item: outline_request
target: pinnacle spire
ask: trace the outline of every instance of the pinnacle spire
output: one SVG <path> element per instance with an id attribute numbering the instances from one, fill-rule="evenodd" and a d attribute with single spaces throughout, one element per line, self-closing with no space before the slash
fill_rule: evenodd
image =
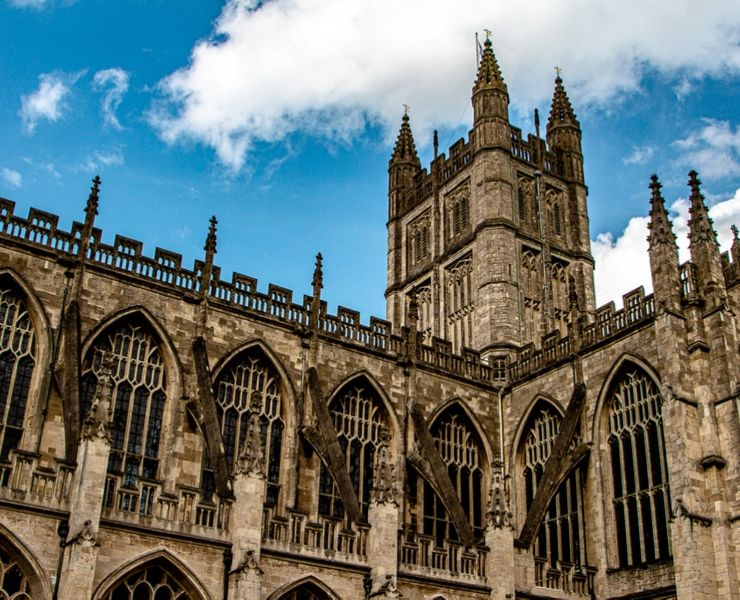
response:
<path id="1" fill-rule="evenodd" d="M 320 291 L 323 287 L 323 271 L 322 266 L 323 258 L 320 252 L 316 256 L 315 267 L 313 275 L 312 284 L 315 296 L 319 295 Z"/>
<path id="2" fill-rule="evenodd" d="M 217 240 L 216 231 L 217 219 L 214 214 L 209 221 L 209 229 L 206 240 L 205 244 L 204 249 L 208 254 L 213 255 L 218 251 L 216 250 L 217 244 Z"/>
<path id="3" fill-rule="evenodd" d="M 92 184 L 86 206 L 85 210 L 88 220 L 98 214 L 99 194 L 101 180 L 98 174 L 92 179 Z"/>
<path id="4" fill-rule="evenodd" d="M 713 227 L 713 223 L 710 217 L 700 189 L 701 183 L 696 170 L 689 171 L 689 180 L 688 184 L 691 190 L 689 211 L 690 217 L 688 224 L 689 228 L 689 233 L 690 247 L 702 242 L 706 240 L 718 248 L 717 235 Z"/>
<path id="5" fill-rule="evenodd" d="M 675 246 L 676 237 L 672 229 L 672 225 L 665 207 L 665 203 L 661 193 L 662 184 L 659 181 L 657 174 L 652 174 L 650 183 L 651 195 L 650 221 L 648 225 L 649 231 L 648 239 L 649 247 L 652 248 L 659 244 L 671 244 Z"/>
<path id="6" fill-rule="evenodd" d="M 474 88 L 474 92 L 486 87 L 498 88 L 506 92 L 507 88 L 497 61 L 492 48 L 492 43 L 489 36 L 487 35 L 481 54 L 476 81 Z"/>
<path id="7" fill-rule="evenodd" d="M 733 241 L 731 249 L 731 254 L 733 262 L 738 263 L 740 262 L 740 240 L 738 228 L 734 223 L 731 227 L 731 229 L 733 236 Z"/>
<path id="8" fill-rule="evenodd" d="M 560 69 L 556 67 L 557 73 L 555 81 L 555 86 L 547 128 L 548 131 L 554 127 L 562 125 L 571 125 L 580 129 L 580 124 L 576 117 L 564 86 L 563 81 L 560 75 Z"/>
<path id="9" fill-rule="evenodd" d="M 392 155 L 391 162 L 410 162 L 420 167 L 420 163 L 416 149 L 409 121 L 408 107 L 406 107 L 402 118 L 402 122 Z"/>

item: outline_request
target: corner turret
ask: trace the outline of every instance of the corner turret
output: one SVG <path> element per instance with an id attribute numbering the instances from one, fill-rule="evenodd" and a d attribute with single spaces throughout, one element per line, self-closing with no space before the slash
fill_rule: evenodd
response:
<path id="1" fill-rule="evenodd" d="M 558 72 L 555 82 L 555 87 L 546 132 L 548 145 L 555 154 L 557 163 L 556 167 L 559 174 L 565 178 L 582 183 L 584 179 L 583 170 L 583 158 L 581 144 L 581 131 L 580 124 L 576 117 L 564 87 L 562 78 Z"/>
<path id="2" fill-rule="evenodd" d="M 393 219 L 404 211 L 404 196 L 414 188 L 414 180 L 421 167 L 409 121 L 408 111 L 403 114 L 401 126 L 389 164 L 389 219 Z"/>
<path id="3" fill-rule="evenodd" d="M 508 150 L 510 146 L 509 103 L 508 91 L 492 48 L 492 41 L 487 37 L 483 46 L 476 80 L 472 92 L 473 118 L 475 151 L 485 148 L 497 147 Z"/>

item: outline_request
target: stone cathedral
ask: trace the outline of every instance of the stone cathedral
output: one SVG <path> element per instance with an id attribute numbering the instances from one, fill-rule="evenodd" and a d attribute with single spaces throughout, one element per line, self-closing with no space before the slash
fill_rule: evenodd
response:
<path id="1" fill-rule="evenodd" d="M 215 262 L 218 223 L 212 218 L 202 257 L 189 269 L 178 253 L 159 248 L 144 254 L 142 243 L 117 234 L 111 243 L 95 225 L 101 193 L 99 178 L 94 180 L 81 221 L 61 229 L 56 215 L 36 209 L 18 217 L 12 201 L 0 198 L 0 600 L 351 600 L 402 598 L 414 600 L 555 599 L 740 599 L 740 239 L 721 255 L 696 172 L 689 173 L 691 260 L 681 264 L 657 175 L 649 183 L 651 295 L 640 288 L 625 293 L 622 308 L 595 305 L 580 125 L 558 74 L 545 132 L 525 135 L 509 121 L 507 88 L 488 39 L 483 47 L 472 92 L 474 121 L 467 140 L 461 139 L 422 168 L 406 114 L 389 163 L 387 317 L 362 324 L 358 312 L 341 307 L 332 315 L 322 299 L 322 261 L 317 255 L 310 297 L 273 285 L 259 292 L 256 279 L 237 273 L 227 282 Z"/>

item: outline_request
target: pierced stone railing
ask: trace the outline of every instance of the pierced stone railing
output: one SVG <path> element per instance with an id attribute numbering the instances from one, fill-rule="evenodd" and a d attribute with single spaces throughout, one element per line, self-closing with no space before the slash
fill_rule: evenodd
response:
<path id="1" fill-rule="evenodd" d="M 305 513 L 289 510 L 287 516 L 276 515 L 273 507 L 264 507 L 263 512 L 262 539 L 264 547 L 285 552 L 331 559 L 337 561 L 352 563 L 366 563 L 369 526 L 362 524 L 354 524 L 353 528 L 348 528 L 343 520 L 319 516 L 316 522 L 310 521 Z"/>
<path id="2" fill-rule="evenodd" d="M 447 540 L 442 547 L 436 546 L 434 538 L 430 536 L 416 534 L 402 531 L 399 536 L 398 550 L 399 554 L 399 569 L 405 572 L 426 576 L 458 580 L 464 580 L 474 583 L 486 584 L 486 558 L 489 550 L 482 546 L 466 549 L 462 544 Z"/>
<path id="3" fill-rule="evenodd" d="M 56 460 L 51 464 L 43 464 L 39 455 L 15 449 L 10 454 L 9 461 L 0 463 L 0 494 L 7 495 L 21 502 L 53 508 L 66 509 L 69 498 L 74 471 L 74 467 L 65 461 Z"/>
<path id="4" fill-rule="evenodd" d="M 571 563 L 557 562 L 555 566 L 550 565 L 546 558 L 534 557 L 534 573 L 536 586 L 559 591 L 578 596 L 590 596 L 593 592 L 596 569 L 591 567 L 582 568 Z"/>
<path id="5" fill-rule="evenodd" d="M 202 499 L 199 490 L 190 488 L 180 488 L 173 494 L 166 493 L 159 482 L 138 481 L 135 485 L 124 485 L 120 476 L 107 475 L 103 503 L 105 516 L 113 520 L 119 518 L 127 521 L 143 517 L 151 520 L 149 524 L 155 527 L 166 528 L 171 524 L 178 524 L 190 527 L 221 531 L 228 530 L 231 507 L 231 502 L 219 499 L 208 501 Z"/>

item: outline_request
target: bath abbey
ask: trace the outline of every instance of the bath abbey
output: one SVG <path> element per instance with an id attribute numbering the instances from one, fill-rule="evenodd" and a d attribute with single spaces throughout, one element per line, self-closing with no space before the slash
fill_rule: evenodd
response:
<path id="1" fill-rule="evenodd" d="M 210 220 L 202 255 L 189 267 L 176 252 L 159 248 L 145 252 L 142 242 L 96 228 L 96 214 L 105 208 L 105 189 L 95 177 L 86 204 L 81 193 L 80 220 L 65 227 L 53 213 L 34 208 L 21 217 L 9 199 L 0 199 L 0 598 L 18 600 L 328 600 L 640 599 L 740 599 L 740 242 L 736 228 L 731 249 L 721 253 L 696 171 L 688 173 L 690 260 L 682 263 L 657 175 L 644 184 L 653 293 L 627 289 L 619 302 L 596 307 L 580 125 L 559 74 L 548 115 L 527 135 L 510 123 L 508 89 L 488 39 L 472 80 L 472 130 L 443 153 L 435 140 L 432 164 L 421 167 L 408 115 L 404 115 L 388 167 L 387 317 L 362 322 L 358 312 L 340 306 L 333 315 L 322 298 L 322 257 L 317 255 L 310 296 L 294 297 L 292 291 L 237 273 L 226 281 L 217 265 L 217 220 Z"/>

